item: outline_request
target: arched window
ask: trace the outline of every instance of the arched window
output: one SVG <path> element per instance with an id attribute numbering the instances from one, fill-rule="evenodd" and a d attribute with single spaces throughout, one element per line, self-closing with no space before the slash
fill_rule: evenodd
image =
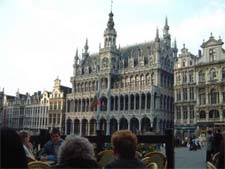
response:
<path id="1" fill-rule="evenodd" d="M 223 68 L 222 71 L 222 81 L 225 81 L 225 68 Z"/>
<path id="2" fill-rule="evenodd" d="M 182 61 L 182 66 L 185 67 L 186 65 L 186 60 L 184 58 Z"/>

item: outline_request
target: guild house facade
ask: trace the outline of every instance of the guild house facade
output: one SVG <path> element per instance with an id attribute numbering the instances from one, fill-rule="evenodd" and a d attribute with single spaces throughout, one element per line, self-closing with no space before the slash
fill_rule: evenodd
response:
<path id="1" fill-rule="evenodd" d="M 181 49 L 181 53 L 177 59 L 174 66 L 174 87 L 175 109 L 175 132 L 177 137 L 183 139 L 192 135 L 199 131 L 199 134 L 206 134 L 207 129 L 212 128 L 220 128 L 224 131 L 225 127 L 225 61 L 225 50 L 222 48 L 223 42 L 221 38 L 217 39 L 211 34 L 208 40 L 201 45 L 202 51 L 200 49 L 198 56 L 191 54 L 185 46 Z"/>

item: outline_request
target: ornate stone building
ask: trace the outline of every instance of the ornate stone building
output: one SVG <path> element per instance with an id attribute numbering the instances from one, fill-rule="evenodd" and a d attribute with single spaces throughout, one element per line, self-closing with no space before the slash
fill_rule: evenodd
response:
<path id="1" fill-rule="evenodd" d="M 169 27 L 166 18 L 163 30 L 163 37 L 159 38 L 159 33 L 157 28 L 155 40 L 122 48 L 116 46 L 116 41 L 117 33 L 114 27 L 113 14 L 114 13 L 110 12 L 107 27 L 104 32 L 104 46 L 99 48 L 99 52 L 94 54 L 88 54 L 88 40 L 85 44 L 81 60 L 77 51 L 74 58 L 73 73 L 73 77 L 71 77 L 72 89 L 72 93 L 67 95 L 66 131 L 66 134 L 72 133 L 84 135 L 94 135 L 97 129 L 101 129 L 108 135 L 114 131 L 120 129 L 130 129 L 134 132 L 139 132 L 146 133 L 151 127 L 158 132 L 163 132 L 165 128 L 173 127 L 173 69 L 174 59 L 177 54 L 176 41 L 171 48 L 171 37 L 169 33 Z M 100 103 L 95 107 L 92 106 L 96 96 Z"/>
<path id="2" fill-rule="evenodd" d="M 212 127 L 220 126 L 225 128 L 225 61 L 225 51 L 222 47 L 223 43 L 221 39 L 216 40 L 211 34 L 208 41 L 204 42 L 201 46 L 203 50 L 203 55 L 200 49 L 198 56 L 195 56 L 188 51 L 185 46 L 181 49 L 181 53 L 177 59 L 174 66 L 174 76 L 175 80 L 174 85 L 175 109 L 175 125 L 176 133 L 177 137 L 183 138 L 191 135 L 196 129 L 200 129 L 200 133 L 201 132 L 205 133 L 207 128 Z"/>

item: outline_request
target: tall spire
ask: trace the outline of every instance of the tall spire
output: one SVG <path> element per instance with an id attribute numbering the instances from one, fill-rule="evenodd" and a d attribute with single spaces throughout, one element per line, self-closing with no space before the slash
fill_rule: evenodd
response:
<path id="1" fill-rule="evenodd" d="M 158 28 L 157 27 L 156 32 L 155 42 L 159 42 L 160 41 Z"/>
<path id="2" fill-rule="evenodd" d="M 169 29 L 167 16 L 166 16 L 165 20 L 164 31 L 163 29 L 164 33 L 164 34 L 168 34 L 169 33 Z"/>
<path id="3" fill-rule="evenodd" d="M 84 47 L 85 53 L 88 53 L 88 47 L 89 49 L 88 44 L 88 39 L 86 38 L 85 46 Z"/>
<path id="4" fill-rule="evenodd" d="M 74 59 L 74 60 L 76 64 L 79 58 L 78 55 L 78 49 L 76 49 L 76 53 Z"/>

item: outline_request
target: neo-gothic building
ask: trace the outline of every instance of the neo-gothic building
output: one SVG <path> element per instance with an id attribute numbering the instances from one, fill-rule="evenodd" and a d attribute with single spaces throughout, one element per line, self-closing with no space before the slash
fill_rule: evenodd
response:
<path id="1" fill-rule="evenodd" d="M 204 52 L 199 51 L 199 56 L 195 56 L 188 51 L 185 46 L 181 49 L 181 53 L 177 59 L 174 66 L 174 87 L 175 109 L 175 130 L 177 137 L 183 138 L 191 135 L 196 129 L 202 133 L 206 133 L 206 129 L 211 127 L 215 127 L 224 125 L 225 118 L 225 51 L 222 47 L 223 43 L 220 37 L 218 40 L 217 40 L 211 35 L 208 41 L 204 42 L 201 46 Z"/>
<path id="2" fill-rule="evenodd" d="M 72 133 L 84 135 L 94 135 L 97 128 L 101 129 L 108 135 L 114 131 L 120 129 L 130 129 L 135 132 L 140 132 L 144 133 L 150 130 L 151 126 L 156 132 L 163 132 L 165 128 L 173 127 L 173 123 L 174 119 L 173 114 L 173 71 L 174 59 L 177 54 L 176 41 L 171 48 L 171 37 L 169 33 L 169 27 L 166 18 L 163 30 L 163 37 L 159 38 L 159 33 L 157 28 L 155 39 L 152 41 L 138 44 L 122 48 L 116 46 L 116 41 L 117 33 L 114 27 L 113 14 L 114 13 L 110 12 L 107 27 L 104 32 L 104 46 L 100 48 L 98 53 L 94 54 L 89 54 L 88 49 L 88 40 L 85 44 L 81 60 L 77 51 L 74 58 L 73 73 L 73 77 L 71 77 L 72 89 L 72 93 L 67 95 L 66 134 Z M 92 109 L 91 106 L 96 96 L 101 101 L 98 105 Z"/>

